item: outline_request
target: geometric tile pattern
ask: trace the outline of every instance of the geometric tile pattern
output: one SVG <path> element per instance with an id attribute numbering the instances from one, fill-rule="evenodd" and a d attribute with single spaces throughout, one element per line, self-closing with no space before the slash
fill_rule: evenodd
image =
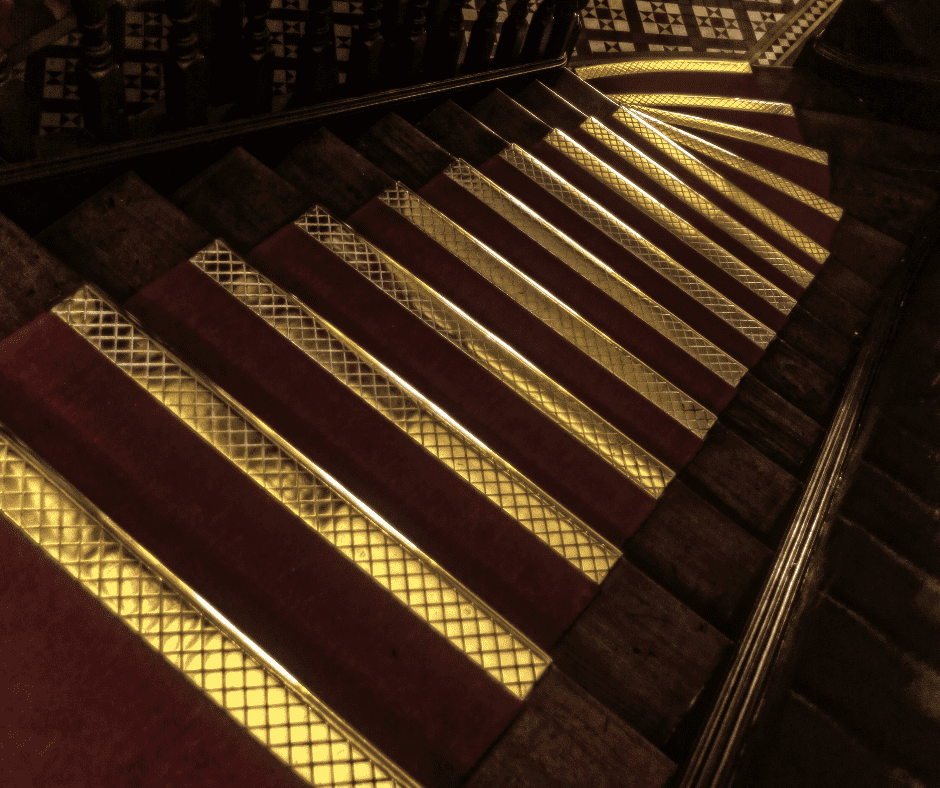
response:
<path id="1" fill-rule="evenodd" d="M 399 183 L 382 193 L 380 199 L 500 290 L 642 396 L 699 437 L 703 439 L 715 420 L 714 415 L 622 348 L 505 260 L 493 252 Z M 464 162 L 456 162 L 445 173 L 458 184 L 476 179 L 472 169 Z"/>
<path id="2" fill-rule="evenodd" d="M 828 258 L 828 251 L 755 199 L 710 168 L 642 119 L 632 114 L 630 109 L 617 110 L 615 117 L 657 149 L 666 154 L 687 171 L 696 176 L 779 235 L 821 264 Z M 790 278 L 806 288 L 812 280 L 812 275 L 802 267 L 760 239 L 742 238 L 744 242 Z"/>
<path id="3" fill-rule="evenodd" d="M 319 207 L 315 207 L 296 222 L 298 226 L 332 251 L 358 272 L 494 375 L 527 401 L 570 433 L 635 484 L 655 498 L 661 495 L 674 473 L 535 367 L 515 351 L 386 255 L 365 242 L 350 228 Z"/>
<path id="4" fill-rule="evenodd" d="M 640 261 L 661 275 L 760 347 L 765 348 L 774 337 L 774 332 L 751 317 L 736 305 L 667 255 L 623 222 L 583 195 L 527 153 L 514 145 L 502 151 L 502 157 L 627 250 Z M 669 328 L 660 332 L 672 338 L 680 338 L 682 347 L 690 352 L 735 386 L 743 367 L 717 349 L 711 351 L 712 344 L 697 335 L 689 336 L 670 321 Z M 644 319 L 655 327 L 656 321 L 644 314 Z M 634 288 L 612 271 L 611 276 Z"/>
<path id="5" fill-rule="evenodd" d="M 52 311 L 201 437 L 342 553 L 518 697 L 524 698 L 548 664 L 549 659 L 441 569 L 396 534 L 395 530 L 322 470 L 272 434 L 195 374 L 108 303 L 105 297 L 93 287 L 87 285 Z"/>
<path id="6" fill-rule="evenodd" d="M 548 143 L 581 166 L 622 197 L 626 199 L 725 272 L 732 276 L 781 312 L 788 314 L 795 304 L 794 300 L 751 269 L 693 226 L 636 186 L 629 180 L 598 159 L 572 139 L 555 129 L 545 138 Z M 620 155 L 627 154 L 630 149 L 625 142 L 598 123 L 597 135 Z"/>
<path id="7" fill-rule="evenodd" d="M 654 126 L 628 109 L 623 108 L 615 113 L 614 117 L 674 162 L 680 175 L 668 181 L 655 174 L 651 174 L 694 209 L 803 287 L 807 287 L 813 278 L 811 274 L 772 245 L 683 183 L 682 168 L 749 212 L 763 223 L 790 240 L 796 239 L 808 246 L 814 245 L 812 241 L 757 201 L 751 199 L 729 181 L 705 165 L 664 134 L 658 126 Z M 639 164 L 644 170 L 651 169 Z"/>
<path id="8" fill-rule="evenodd" d="M 462 180 L 461 185 L 556 257 L 672 342 L 700 361 L 731 385 L 736 385 L 747 371 L 745 367 L 723 352 L 596 257 L 562 233 L 500 187 L 477 172 L 473 172 L 471 177 Z M 589 200 L 534 158 L 514 145 L 502 151 L 502 157 L 525 175 L 576 210 Z M 607 213 L 595 203 L 589 206 L 599 212 Z"/>
<path id="9" fill-rule="evenodd" d="M 402 381 L 326 321 L 287 294 L 240 259 L 220 241 L 215 241 L 192 258 L 192 263 L 267 322 L 319 364 L 510 515 L 599 584 L 620 555 L 618 550 L 590 531 L 588 527 L 478 441 L 451 418 Z"/>
<path id="10" fill-rule="evenodd" d="M 110 610 L 258 740 L 310 784 L 338 788 L 416 788 L 415 783 L 336 717 L 328 708 L 165 569 L 0 426 L 0 512 Z"/>
<path id="11" fill-rule="evenodd" d="M 842 0 L 676 0 L 672 2 L 657 0 L 589 0 L 582 13 L 584 29 L 573 57 L 574 62 L 616 57 L 632 53 L 674 53 L 678 55 L 738 58 L 765 65 L 778 64 L 798 50 L 809 34 L 826 22 Z"/>
<path id="12" fill-rule="evenodd" d="M 674 141 L 693 151 L 710 157 L 758 180 L 837 221 L 841 218 L 845 210 L 815 193 L 769 170 L 708 141 L 641 111 L 631 110 L 632 113 Z"/>

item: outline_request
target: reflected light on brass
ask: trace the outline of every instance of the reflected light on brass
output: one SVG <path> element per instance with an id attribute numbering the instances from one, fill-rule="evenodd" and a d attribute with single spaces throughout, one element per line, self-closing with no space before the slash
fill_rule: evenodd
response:
<path id="1" fill-rule="evenodd" d="M 517 696 L 524 698 L 548 664 L 548 658 L 375 513 L 325 472 L 261 424 L 145 334 L 134 322 L 117 312 L 98 291 L 88 285 L 52 310 L 64 321 L 182 421 L 320 535 Z"/>
<path id="2" fill-rule="evenodd" d="M 460 349 L 548 417 L 553 420 L 653 497 L 659 497 L 675 474 L 635 444 L 508 346 L 393 260 L 361 239 L 352 229 L 336 220 L 320 207 L 316 207 L 295 223 L 332 251 L 359 273 Z"/>
<path id="3" fill-rule="evenodd" d="M 334 788 L 415 788 L 419 787 L 260 649 L 47 466 L 0 426 L 0 511 L 106 607 L 265 746 L 309 784 Z"/>
<path id="4" fill-rule="evenodd" d="M 591 530 L 578 518 L 570 513 L 441 410 L 316 313 L 242 261 L 220 241 L 216 241 L 192 258 L 192 263 L 417 442 L 594 581 L 600 583 L 621 553 Z"/>

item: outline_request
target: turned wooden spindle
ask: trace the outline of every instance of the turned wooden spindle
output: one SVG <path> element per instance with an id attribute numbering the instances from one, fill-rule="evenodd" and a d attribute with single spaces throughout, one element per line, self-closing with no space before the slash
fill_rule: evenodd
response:
<path id="1" fill-rule="evenodd" d="M 464 62 L 464 72 L 470 72 L 485 70 L 488 66 L 496 47 L 497 37 L 498 0 L 485 0 L 476 20 L 473 24 Z"/>
<path id="2" fill-rule="evenodd" d="M 212 0 L 208 5 L 209 28 L 211 39 L 206 48 L 209 64 L 209 89 L 210 103 L 215 106 L 225 105 L 235 102 L 241 92 L 237 76 L 242 56 L 242 35 L 244 8 L 243 0 Z"/>
<path id="3" fill-rule="evenodd" d="M 334 92 L 337 84 L 337 71 L 335 37 L 332 16 L 332 0 L 310 0 L 304 34 L 300 43 L 297 60 L 297 74 L 293 94 L 288 106 L 292 108 L 308 105 L 327 98 Z"/>
<path id="4" fill-rule="evenodd" d="M 455 75 L 459 67 L 464 41 L 462 28 L 463 22 L 462 0 L 450 0 L 443 14 L 441 22 L 429 43 L 429 49 L 426 72 L 429 79 L 445 79 Z"/>
<path id="5" fill-rule="evenodd" d="M 14 162 L 32 158 L 34 153 L 33 139 L 30 128 L 25 90 L 22 81 L 13 79 L 8 54 L 0 47 L 0 161 Z"/>
<path id="6" fill-rule="evenodd" d="M 564 54 L 571 54 L 582 29 L 580 17 L 580 12 L 586 4 L 586 0 L 556 0 L 555 18 L 545 51 L 545 58 L 554 58 Z"/>
<path id="7" fill-rule="evenodd" d="M 426 28 L 426 10 L 428 6 L 428 0 L 410 0 L 403 27 L 397 39 L 393 51 L 390 71 L 395 83 L 402 85 L 418 82 L 422 74 L 428 36 Z"/>
<path id="8" fill-rule="evenodd" d="M 166 0 L 166 11 L 171 23 L 168 52 L 163 64 L 167 114 L 171 127 L 184 128 L 207 124 L 209 74 L 207 61 L 200 50 L 196 24 L 196 0 Z"/>
<path id="9" fill-rule="evenodd" d="M 371 87 L 381 84 L 382 55 L 385 44 L 382 26 L 382 0 L 365 0 L 362 19 L 354 34 L 351 47 L 347 79 L 351 92 L 365 92 Z"/>
<path id="10" fill-rule="evenodd" d="M 242 80 L 241 87 L 242 95 L 238 102 L 240 114 L 249 115 L 262 114 L 271 112 L 273 107 L 273 54 L 270 43 L 271 36 L 268 27 L 268 17 L 271 5 L 270 0 L 245 0 L 245 13 L 247 20 L 243 29 L 243 51 L 241 75 Z"/>
<path id="11" fill-rule="evenodd" d="M 555 0 L 542 0 L 533 16 L 525 41 L 522 52 L 522 60 L 528 62 L 544 58 L 553 25 L 555 9 Z"/>
<path id="12" fill-rule="evenodd" d="M 493 61 L 493 67 L 503 67 L 515 64 L 520 61 L 528 27 L 527 22 L 529 0 L 517 0 L 510 9 L 507 17 L 499 33 L 499 38 Z"/>
<path id="13" fill-rule="evenodd" d="M 73 6 L 81 33 L 81 56 L 77 74 L 77 79 L 85 129 L 94 136 L 103 140 L 122 139 L 128 137 L 129 127 L 125 104 L 125 89 L 122 65 L 114 60 L 111 45 L 107 37 L 108 0 L 75 0 Z"/>

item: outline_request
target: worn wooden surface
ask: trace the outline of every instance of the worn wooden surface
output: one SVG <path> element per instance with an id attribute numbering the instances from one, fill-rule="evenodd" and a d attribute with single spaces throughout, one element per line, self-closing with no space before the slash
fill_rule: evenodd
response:
<path id="1" fill-rule="evenodd" d="M 856 343 L 808 312 L 799 304 L 791 311 L 786 325 L 778 334 L 781 340 L 834 377 L 839 377 L 853 359 L 857 348 Z"/>
<path id="2" fill-rule="evenodd" d="M 784 519 L 802 488 L 801 483 L 720 423 L 713 427 L 702 449 L 680 475 L 692 488 L 717 508 L 770 544 L 775 544 L 779 538 Z"/>
<path id="3" fill-rule="evenodd" d="M 807 465 L 820 441 L 824 431 L 819 424 L 752 375 L 748 374 L 740 381 L 735 399 L 721 412 L 720 420 L 769 459 L 794 476 L 800 476 L 806 471 Z"/>
<path id="4" fill-rule="evenodd" d="M 77 288 L 81 282 L 81 277 L 73 270 L 69 268 L 5 217 L 0 214 L 0 280 L 5 284 L 0 290 L 0 339 L 9 335 Z"/>
<path id="5" fill-rule="evenodd" d="M 778 337 L 769 345 L 766 353 L 752 369 L 750 373 L 808 416 L 821 424 L 827 423 L 828 415 L 841 387 L 838 379 Z"/>
<path id="6" fill-rule="evenodd" d="M 461 158 L 473 166 L 478 167 L 506 148 L 507 142 L 464 109 L 452 101 L 448 100 L 440 105 L 417 124 L 417 128 L 454 156 Z"/>
<path id="7" fill-rule="evenodd" d="M 226 240 L 237 253 L 244 254 L 284 225 L 300 216 L 309 206 L 311 201 L 241 148 L 236 148 L 176 192 L 170 198 L 178 208 L 216 237 L 225 232 Z"/>
<path id="8" fill-rule="evenodd" d="M 417 191 L 433 178 L 445 170 L 453 161 L 453 157 L 428 137 L 418 131 L 398 115 L 391 113 L 369 129 L 353 142 L 353 147 L 392 178 Z"/>
<path id="9" fill-rule="evenodd" d="M 674 480 L 660 499 L 655 510 L 622 549 L 629 560 L 710 623 L 727 633 L 749 608 L 755 588 L 760 581 L 771 557 L 771 551 L 759 541 L 714 508 L 679 480 Z"/>
<path id="10" fill-rule="evenodd" d="M 470 113 L 502 138 L 523 148 L 527 148 L 544 138 L 551 131 L 551 127 L 526 110 L 500 90 L 495 90 L 471 107 Z"/>
<path id="11" fill-rule="evenodd" d="M 663 744 L 717 667 L 728 644 L 725 637 L 626 561 L 621 560 L 606 578 L 598 595 L 551 652 L 557 666 L 656 745 Z"/>
<path id="12" fill-rule="evenodd" d="M 466 783 L 467 788 L 644 788 L 665 787 L 676 766 L 616 716 L 555 668 L 551 667 L 530 695 L 525 708 L 509 729 L 484 758 Z"/>
<path id="13" fill-rule="evenodd" d="M 87 279 L 99 285 L 115 299 L 123 301 L 207 244 L 213 237 L 132 173 L 128 173 L 64 216 L 37 236 L 39 242 Z"/>

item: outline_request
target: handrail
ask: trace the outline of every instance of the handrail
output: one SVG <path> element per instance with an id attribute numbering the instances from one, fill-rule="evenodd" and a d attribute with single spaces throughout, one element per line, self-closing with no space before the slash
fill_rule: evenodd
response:
<path id="1" fill-rule="evenodd" d="M 780 646 L 789 624 L 816 545 L 836 493 L 840 477 L 859 425 L 860 416 L 887 347 L 896 329 L 904 299 L 922 262 L 935 239 L 925 235 L 915 251 L 901 265 L 908 265 L 908 272 L 892 282 L 869 328 L 835 415 L 787 532 L 740 641 L 716 702 L 698 738 L 680 783 L 680 788 L 722 788 L 729 783 L 746 735 L 752 727 Z"/>

